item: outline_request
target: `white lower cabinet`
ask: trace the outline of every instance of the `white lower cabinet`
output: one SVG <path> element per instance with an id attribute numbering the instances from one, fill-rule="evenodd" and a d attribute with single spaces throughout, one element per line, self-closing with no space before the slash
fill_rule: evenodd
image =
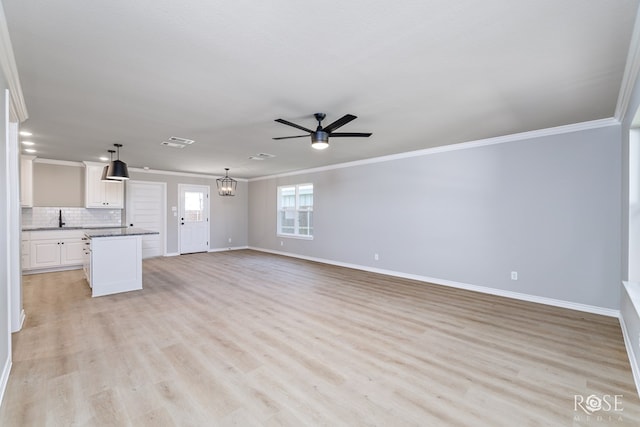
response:
<path id="1" fill-rule="evenodd" d="M 30 239 L 23 242 L 23 269 L 37 270 L 38 269 L 50 269 L 62 267 L 79 266 L 83 265 L 84 255 L 84 231 L 80 230 L 61 230 L 59 231 L 34 231 L 30 232 Z M 27 257 L 25 255 L 26 245 L 28 245 Z"/>

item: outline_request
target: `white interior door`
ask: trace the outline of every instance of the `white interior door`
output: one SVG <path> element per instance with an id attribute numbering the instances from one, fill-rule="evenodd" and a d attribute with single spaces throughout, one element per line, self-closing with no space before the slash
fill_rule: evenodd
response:
<path id="1" fill-rule="evenodd" d="M 153 257 L 165 255 L 166 215 L 166 184 L 158 182 L 135 181 L 129 180 L 126 183 L 126 222 L 128 226 L 150 230 L 161 233 L 157 235 L 142 235 L 142 255 L 143 259 Z"/>
<path id="2" fill-rule="evenodd" d="M 209 186 L 179 184 L 179 199 L 180 203 L 179 210 L 179 219 L 180 253 L 183 254 L 199 252 L 205 252 L 209 250 Z"/>

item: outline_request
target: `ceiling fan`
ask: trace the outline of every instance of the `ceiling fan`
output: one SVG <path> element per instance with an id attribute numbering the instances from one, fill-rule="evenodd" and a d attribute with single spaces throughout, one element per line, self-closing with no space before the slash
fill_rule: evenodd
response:
<path id="1" fill-rule="evenodd" d="M 283 119 L 276 119 L 275 121 L 286 125 L 291 126 L 309 133 L 311 137 L 311 144 L 313 148 L 320 150 L 327 148 L 329 144 L 328 141 L 329 137 L 368 137 L 372 135 L 372 133 L 349 133 L 341 132 L 339 133 L 333 132 L 337 129 L 357 118 L 356 116 L 349 114 L 344 115 L 344 116 L 323 128 L 321 123 L 324 119 L 326 115 L 323 113 L 315 113 L 313 117 L 318 121 L 318 125 L 315 131 L 309 129 Z M 300 135 L 296 136 L 278 137 L 272 138 L 276 140 L 305 137 L 309 135 Z"/>

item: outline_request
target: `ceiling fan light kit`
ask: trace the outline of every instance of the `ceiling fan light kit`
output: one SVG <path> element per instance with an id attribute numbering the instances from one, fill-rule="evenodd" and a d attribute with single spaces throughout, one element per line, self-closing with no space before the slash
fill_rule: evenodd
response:
<path id="1" fill-rule="evenodd" d="M 315 113 L 314 116 L 318 123 L 318 125 L 315 131 L 296 124 L 283 119 L 276 119 L 275 121 L 307 132 L 311 137 L 311 144 L 312 148 L 320 150 L 326 149 L 329 145 L 329 137 L 368 137 L 372 135 L 372 133 L 338 133 L 334 131 L 357 118 L 355 115 L 347 114 L 324 128 L 321 123 L 326 116 L 324 113 Z M 278 137 L 272 138 L 276 140 L 306 137 L 309 135 L 300 135 L 296 136 Z"/>
<path id="2" fill-rule="evenodd" d="M 319 150 L 323 150 L 329 147 L 328 138 L 329 135 L 326 132 L 322 131 L 317 131 L 313 133 L 312 132 L 311 137 L 312 142 L 311 144 L 312 148 Z"/>

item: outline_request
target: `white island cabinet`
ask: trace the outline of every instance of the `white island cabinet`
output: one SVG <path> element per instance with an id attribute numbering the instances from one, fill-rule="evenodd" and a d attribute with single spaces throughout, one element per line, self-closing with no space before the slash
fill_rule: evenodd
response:
<path id="1" fill-rule="evenodd" d="M 92 290 L 92 297 L 101 296 L 142 289 L 142 236 L 148 234 L 159 234 L 156 232 L 133 228 L 123 228 L 114 230 L 86 230 L 86 236 L 89 240 L 88 249 L 85 250 L 85 258 L 84 269 L 87 281 Z"/>

